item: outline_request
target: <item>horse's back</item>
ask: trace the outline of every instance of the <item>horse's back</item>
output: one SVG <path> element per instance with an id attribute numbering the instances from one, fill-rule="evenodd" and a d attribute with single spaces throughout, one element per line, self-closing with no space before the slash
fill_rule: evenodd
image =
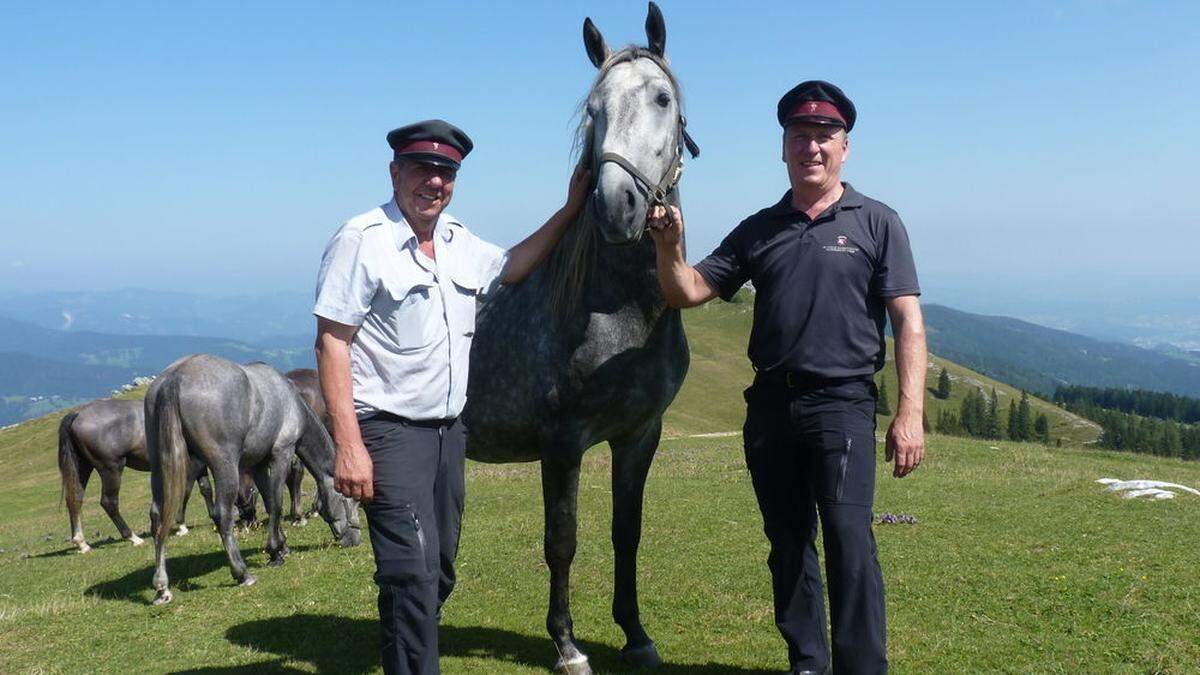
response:
<path id="1" fill-rule="evenodd" d="M 102 399 L 88 404 L 79 409 L 71 426 L 71 430 L 83 450 L 93 464 L 118 464 L 125 459 L 133 469 L 148 470 L 145 440 L 143 404 L 139 401 L 112 399 Z"/>

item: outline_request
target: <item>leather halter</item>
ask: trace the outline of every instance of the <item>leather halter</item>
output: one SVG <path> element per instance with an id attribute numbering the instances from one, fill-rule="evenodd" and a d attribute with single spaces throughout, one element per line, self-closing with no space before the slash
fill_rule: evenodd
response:
<path id="1" fill-rule="evenodd" d="M 677 142 L 674 147 L 674 155 L 672 163 L 659 181 L 652 181 L 626 158 L 616 153 L 610 152 L 603 153 L 598 157 L 597 169 L 606 162 L 617 164 L 629 174 L 645 193 L 649 207 L 666 206 L 668 196 L 675 192 L 684 168 L 682 157 L 685 146 L 692 158 L 699 156 L 700 149 L 688 133 L 686 127 L 686 118 L 681 114 L 678 118 L 678 132 Z"/>

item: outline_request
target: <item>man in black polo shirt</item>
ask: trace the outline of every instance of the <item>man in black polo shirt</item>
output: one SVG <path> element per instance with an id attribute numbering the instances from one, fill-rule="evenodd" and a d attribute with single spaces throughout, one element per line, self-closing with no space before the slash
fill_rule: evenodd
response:
<path id="1" fill-rule="evenodd" d="M 900 393 L 896 417 L 887 433 L 885 458 L 895 462 L 893 476 L 903 477 L 920 465 L 924 452 L 922 417 L 926 350 L 917 279 L 907 234 L 896 212 L 840 181 L 856 116 L 854 105 L 834 84 L 809 80 L 790 90 L 779 102 L 777 116 L 783 130 L 783 156 L 792 188 L 777 202 L 742 221 L 711 255 L 692 268 L 683 257 L 683 221 L 677 209 L 654 209 L 649 225 L 656 244 L 659 280 L 669 305 L 691 307 L 719 296 L 728 301 L 749 280 L 755 287 L 754 318 L 748 353 L 757 374 L 746 394 L 745 454 L 771 548 L 768 564 L 772 575 L 776 622 L 787 644 L 792 673 L 824 673 L 831 666 L 821 576 L 815 544 L 818 513 L 823 533 L 832 630 L 832 666 L 836 673 L 881 673 L 887 670 L 883 581 L 871 527 L 875 472 L 875 374 L 885 363 L 884 313 L 892 319 Z"/>

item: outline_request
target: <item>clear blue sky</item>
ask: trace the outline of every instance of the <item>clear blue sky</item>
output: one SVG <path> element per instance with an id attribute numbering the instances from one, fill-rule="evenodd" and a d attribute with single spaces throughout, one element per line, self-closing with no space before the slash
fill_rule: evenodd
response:
<path id="1" fill-rule="evenodd" d="M 46 290 L 100 290 L 134 286 L 219 293 L 311 288 L 323 244 L 343 220 L 388 199 L 386 130 L 419 119 L 442 116 L 469 131 L 477 144 L 460 175 L 451 211 L 488 240 L 510 245 L 546 218 L 564 197 L 574 110 L 594 75 L 579 34 L 584 16 L 591 16 L 612 46 L 644 41 L 645 2 L 459 3 L 275 4 L 247 10 L 238 3 L 82 3 L 70 9 L 0 9 L 0 293 Z M 1184 279 L 1200 280 L 1200 208 L 1191 200 L 1200 187 L 1200 14 L 1199 4 L 1096 1 L 976 3 L 709 3 L 663 0 L 669 55 L 684 86 L 690 128 L 704 152 L 687 166 L 682 186 L 691 258 L 698 259 L 744 216 L 777 199 L 787 186 L 773 109 L 780 94 L 802 79 L 825 78 L 841 85 L 860 109 L 845 175 L 858 189 L 895 207 L 908 225 L 928 299 L 1020 295 L 1028 278 L 1067 294 L 1101 281 L 1113 290 L 1161 292 Z"/>

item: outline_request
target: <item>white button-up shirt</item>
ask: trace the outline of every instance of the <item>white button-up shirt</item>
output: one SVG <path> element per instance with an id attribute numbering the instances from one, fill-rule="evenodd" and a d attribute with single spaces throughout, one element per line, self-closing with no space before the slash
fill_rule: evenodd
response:
<path id="1" fill-rule="evenodd" d="M 457 417 L 465 406 L 470 348 L 475 328 L 476 300 L 490 294 L 500 283 L 508 253 L 470 233 L 456 218 L 442 212 L 433 230 L 435 262 L 419 251 L 417 238 L 394 200 L 348 221 L 333 236 L 322 255 L 313 314 L 346 325 L 359 326 L 351 345 L 351 373 L 356 413 L 360 418 L 383 410 L 415 421 Z"/>

